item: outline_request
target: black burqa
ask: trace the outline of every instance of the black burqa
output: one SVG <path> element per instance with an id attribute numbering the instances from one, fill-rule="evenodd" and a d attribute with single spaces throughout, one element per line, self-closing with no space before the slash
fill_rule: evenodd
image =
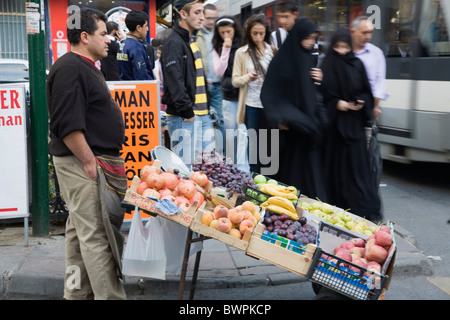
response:
<path id="1" fill-rule="evenodd" d="M 374 99 L 363 63 L 354 54 L 352 49 L 347 55 L 341 55 L 332 48 L 339 42 L 344 42 L 351 47 L 351 35 L 347 29 L 341 29 L 336 32 L 331 41 L 329 50 L 322 65 L 324 80 L 321 89 L 328 112 L 329 125 L 326 132 L 324 142 L 324 177 L 329 202 L 341 208 L 348 209 L 355 214 L 373 221 L 381 221 L 381 201 L 373 183 L 373 179 L 369 164 L 369 157 L 365 132 L 365 127 L 373 118 Z M 350 102 L 361 100 L 365 102 L 363 108 L 357 111 L 339 111 L 336 106 L 339 100 Z"/>
<path id="2" fill-rule="evenodd" d="M 320 144 L 322 133 L 322 125 L 319 114 L 320 108 L 317 99 L 317 88 L 310 74 L 311 68 L 315 67 L 315 60 L 310 51 L 303 48 L 301 41 L 316 31 L 313 21 L 308 18 L 300 18 L 296 22 L 285 41 L 271 62 L 261 92 L 261 100 L 264 107 L 264 114 L 271 129 L 278 129 L 280 124 L 288 125 L 289 130 L 279 130 L 280 136 L 278 147 L 272 140 L 272 159 L 278 151 L 279 165 L 278 173 L 274 177 L 280 182 L 297 187 L 303 195 L 313 198 L 318 198 L 323 201 L 327 200 L 324 187 L 320 165 L 321 161 L 321 153 Z"/>

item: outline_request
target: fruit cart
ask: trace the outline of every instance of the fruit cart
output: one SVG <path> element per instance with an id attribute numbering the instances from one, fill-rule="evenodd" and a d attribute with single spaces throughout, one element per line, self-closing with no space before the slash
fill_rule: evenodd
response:
<path id="1" fill-rule="evenodd" d="M 257 174 L 250 175 L 239 171 L 235 166 L 213 152 L 204 154 L 205 159 L 198 159 L 192 167 L 187 167 L 174 153 L 163 147 L 156 147 L 151 153 L 154 160 L 160 162 L 161 172 L 173 172 L 181 179 L 192 180 L 195 173 L 207 174 L 207 183 L 202 176 L 195 184 L 202 189 L 203 199 L 192 196 L 190 204 L 178 202 L 177 207 L 183 209 L 169 214 L 158 206 L 161 202 L 170 199 L 155 198 L 151 196 L 161 197 L 163 186 L 155 187 L 146 193 L 138 188 L 143 179 L 136 176 L 126 195 L 124 205 L 131 212 L 136 206 L 148 214 L 168 219 L 187 228 L 178 295 L 181 300 L 183 295 L 191 245 L 209 239 L 215 239 L 245 252 L 248 256 L 268 262 L 304 277 L 311 282 L 319 300 L 322 296 L 325 289 L 342 297 L 364 300 L 381 299 L 388 286 L 394 263 L 396 250 L 392 223 L 388 233 L 393 235 L 388 249 L 379 269 L 370 268 L 351 255 L 344 256 L 337 248 L 347 246 L 346 242 L 359 239 L 358 246 L 365 246 L 379 240 L 378 247 L 384 239 L 376 239 L 374 232 L 377 226 L 341 209 L 301 195 L 300 190 Z M 189 299 L 193 299 L 201 256 L 201 250 L 196 253 L 194 269 L 191 285 Z M 219 226 L 216 224 L 224 217 L 230 221 Z M 338 214 L 349 224 L 338 223 Z M 194 194 L 194 191 L 186 187 L 184 191 Z M 215 159 L 223 160 L 219 163 L 213 163 Z M 361 225 L 365 226 L 364 233 Z"/>

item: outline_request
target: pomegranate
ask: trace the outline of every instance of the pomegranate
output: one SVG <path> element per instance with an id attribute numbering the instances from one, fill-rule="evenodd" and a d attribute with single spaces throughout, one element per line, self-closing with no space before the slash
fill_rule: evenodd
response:
<path id="1" fill-rule="evenodd" d="M 160 173 L 160 171 L 156 166 L 150 165 L 146 165 L 141 169 L 140 174 L 140 179 L 144 181 L 146 181 L 148 177 L 151 173 Z"/>
<path id="2" fill-rule="evenodd" d="M 161 176 L 164 181 L 164 187 L 169 188 L 167 189 L 174 190 L 177 186 L 179 181 L 177 176 L 173 173 L 169 172 L 163 172 L 162 171 Z"/>
<path id="3" fill-rule="evenodd" d="M 151 188 L 146 188 L 148 189 L 145 189 L 142 195 L 142 196 L 147 198 L 148 197 L 155 198 L 159 200 L 161 196 L 160 195 L 157 191 Z"/>
<path id="4" fill-rule="evenodd" d="M 201 192 L 197 191 L 194 196 L 190 199 L 189 198 L 189 203 L 192 204 L 197 200 L 198 202 L 198 204 L 197 208 L 200 207 L 205 200 L 205 199 L 202 193 Z"/>
<path id="5" fill-rule="evenodd" d="M 194 181 L 196 183 L 201 187 L 203 188 L 207 185 L 208 181 L 208 178 L 206 174 L 202 171 L 196 171 L 191 174 L 190 180 Z"/>
<path id="6" fill-rule="evenodd" d="M 140 195 L 142 195 L 144 191 L 144 190 L 148 188 L 148 186 L 145 180 L 144 181 L 140 181 L 137 187 L 136 193 Z"/>
<path id="7" fill-rule="evenodd" d="M 189 199 L 190 199 L 196 194 L 197 190 L 193 181 L 183 179 L 179 181 L 177 188 L 180 194 L 184 196 Z"/>
<path id="8" fill-rule="evenodd" d="M 189 205 L 189 199 L 185 198 L 187 197 L 181 196 L 176 196 L 174 201 L 176 205 L 180 207 L 183 203 L 188 203 Z"/>
<path id="9" fill-rule="evenodd" d="M 165 187 L 164 187 L 161 189 L 157 191 L 160 193 L 161 197 L 163 197 L 167 195 L 173 196 L 172 195 L 172 191 L 169 189 Z"/>
<path id="10" fill-rule="evenodd" d="M 160 174 L 156 173 L 151 173 L 147 178 L 147 180 L 146 181 L 149 188 L 153 188 L 158 190 L 162 188 L 164 185 L 164 181 Z"/>

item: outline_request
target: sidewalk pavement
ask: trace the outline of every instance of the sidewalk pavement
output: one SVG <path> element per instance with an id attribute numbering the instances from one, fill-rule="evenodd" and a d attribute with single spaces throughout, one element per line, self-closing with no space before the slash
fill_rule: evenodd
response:
<path id="1" fill-rule="evenodd" d="M 0 299 L 30 299 L 53 300 L 62 299 L 63 294 L 65 263 L 65 248 L 64 225 L 46 237 L 33 237 L 30 227 L 28 246 L 25 246 L 23 226 L 10 226 L 0 231 Z M 264 286 L 272 286 L 296 283 L 307 282 L 306 278 L 264 261 L 247 256 L 244 252 L 213 239 L 204 240 L 196 285 L 196 289 L 217 289 Z M 401 276 L 432 275 L 431 265 L 428 260 L 414 244 L 414 236 L 407 231 L 396 225 L 396 239 L 398 248 L 393 277 Z M 166 280 L 148 279 L 141 279 L 137 277 L 126 277 L 125 286 L 127 293 L 131 296 L 142 294 L 144 299 L 147 292 L 156 293 L 160 290 L 166 293 L 173 292 L 176 300 L 180 281 L 180 277 L 175 275 L 167 275 Z M 183 299 L 187 299 L 194 266 L 195 254 L 189 260 Z"/>

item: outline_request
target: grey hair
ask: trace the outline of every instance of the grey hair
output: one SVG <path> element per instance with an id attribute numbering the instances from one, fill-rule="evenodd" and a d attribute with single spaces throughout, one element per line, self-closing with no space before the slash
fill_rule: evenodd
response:
<path id="1" fill-rule="evenodd" d="M 357 30 L 361 24 L 362 21 L 369 20 L 369 17 L 367 16 L 360 16 L 358 17 L 352 21 L 351 25 L 351 29 L 353 30 Z"/>

